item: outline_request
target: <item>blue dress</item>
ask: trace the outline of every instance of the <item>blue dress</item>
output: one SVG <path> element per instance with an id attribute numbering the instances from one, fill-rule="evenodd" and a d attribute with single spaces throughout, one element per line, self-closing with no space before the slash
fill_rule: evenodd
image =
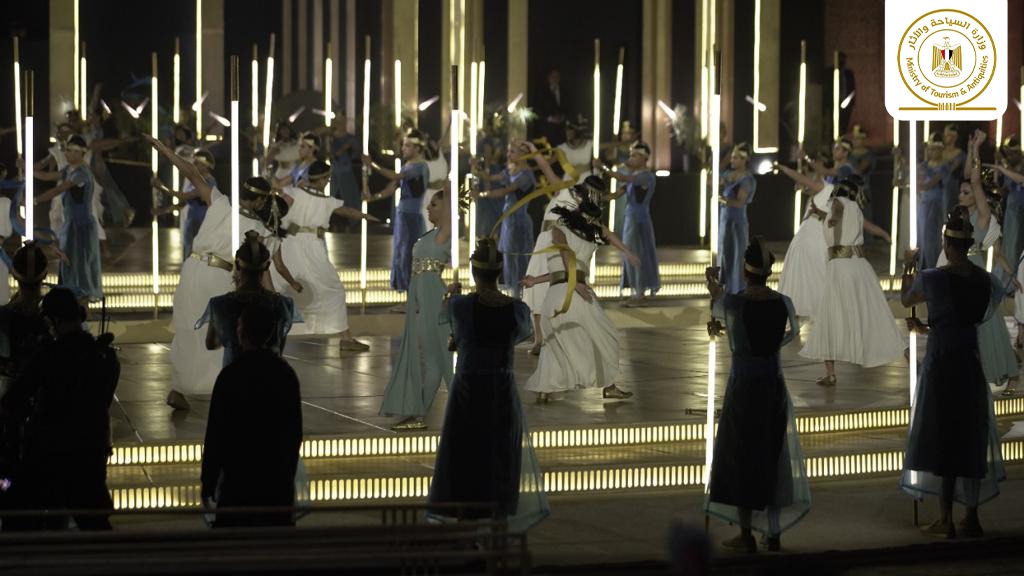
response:
<path id="1" fill-rule="evenodd" d="M 60 247 L 71 262 L 60 261 L 59 269 L 59 284 L 72 290 L 78 298 L 87 298 L 92 301 L 102 299 L 101 269 L 99 239 L 96 222 L 92 215 L 92 198 L 94 191 L 94 181 L 90 169 L 83 164 L 77 167 L 67 166 L 62 172 L 62 180 L 72 182 L 75 186 L 65 192 L 62 196 L 64 212 L 64 225 L 59 233 Z"/>
<path id="2" fill-rule="evenodd" d="M 623 270 L 620 278 L 620 289 L 632 288 L 634 298 L 639 298 L 649 291 L 652 296 L 657 293 L 661 286 L 659 268 L 653 224 L 651 218 L 650 205 L 655 191 L 656 181 L 654 174 L 649 171 L 643 171 L 635 174 L 635 180 L 627 185 L 625 196 L 627 200 L 624 223 L 621 236 L 626 247 L 641 259 L 641 267 L 632 266 L 624 256 L 622 259 Z"/>
<path id="3" fill-rule="evenodd" d="M 959 202 L 960 183 L 963 179 L 963 162 L 966 155 L 963 150 L 957 148 L 957 154 L 950 158 L 944 160 L 944 162 L 950 170 L 949 175 L 944 182 L 944 210 L 947 215 Z M 956 167 L 952 168 L 953 162 L 959 160 Z"/>
<path id="4" fill-rule="evenodd" d="M 299 187 L 302 180 L 308 176 L 308 172 L 313 162 L 307 163 L 296 163 L 296 164 L 291 171 L 292 183 L 293 186 Z"/>
<path id="5" fill-rule="evenodd" d="M 428 504 L 464 503 L 496 506 L 499 515 L 507 518 L 510 531 L 523 532 L 550 514 L 543 486 L 543 479 L 530 440 L 529 432 L 516 387 L 513 370 L 514 346 L 532 336 L 531 310 L 524 303 L 503 297 L 487 302 L 477 294 L 452 298 L 448 306 L 452 329 L 452 338 L 458 350 L 458 362 L 454 379 L 451 386 L 428 499 Z M 489 517 L 491 512 L 469 510 L 464 517 Z M 438 508 L 432 514 L 442 516 L 452 513 Z"/>
<path id="6" fill-rule="evenodd" d="M 1008 262 L 1018 262 L 1024 248 L 1024 184 L 1019 184 L 1006 177 L 1004 185 L 1004 193 L 1006 197 L 1005 212 L 1003 220 L 1003 253 Z"/>
<path id="7" fill-rule="evenodd" d="M 274 322 L 277 327 L 268 348 L 279 355 L 283 355 L 286 339 L 294 322 L 299 321 L 294 303 L 291 298 L 267 291 L 259 293 L 233 291 L 211 298 L 206 310 L 194 327 L 198 330 L 208 322 L 212 325 L 219 341 L 224 349 L 223 366 L 229 366 L 242 352 L 237 333 L 238 323 L 244 308 L 250 305 L 260 306 L 274 316 Z"/>
<path id="8" fill-rule="evenodd" d="M 353 134 L 347 134 L 343 137 L 331 137 L 331 161 L 332 172 L 330 184 L 331 188 L 331 196 L 342 200 L 345 206 L 354 207 L 360 206 L 361 200 L 359 185 L 353 167 L 353 162 L 358 156 L 358 138 Z"/>
<path id="9" fill-rule="evenodd" d="M 412 274 L 413 248 L 416 242 L 424 233 L 424 225 L 421 213 L 423 201 L 429 182 L 429 171 L 425 162 L 408 162 L 401 169 L 400 198 L 395 215 L 393 231 L 393 243 L 392 266 L 390 278 L 392 288 L 401 291 L 408 291 Z"/>
<path id="10" fill-rule="evenodd" d="M 719 207 L 719 235 L 718 246 L 721 271 L 721 281 L 725 286 L 727 293 L 733 294 L 738 293 L 744 289 L 743 270 L 743 260 L 749 237 L 749 229 L 746 207 L 753 201 L 756 190 L 756 180 L 750 172 L 730 183 L 729 178 L 734 172 L 730 170 L 723 175 L 725 184 L 721 197 L 732 200 L 738 198 L 741 186 L 749 191 L 745 206 L 737 208 L 724 205 Z"/>
<path id="11" fill-rule="evenodd" d="M 1003 297 L 1002 288 L 982 268 L 974 267 L 968 275 L 958 275 L 945 268 L 925 269 L 915 280 L 912 291 L 924 295 L 927 301 L 929 333 L 927 339 L 927 350 L 917 385 L 901 480 L 901 489 L 919 500 L 927 494 L 940 495 L 943 477 L 956 477 L 955 500 L 967 506 L 976 506 L 998 495 L 998 483 L 1006 478 L 991 394 L 979 358 L 978 325 L 996 312 Z"/>
<path id="12" fill-rule="evenodd" d="M 189 258 L 192 252 L 192 243 L 194 238 L 202 224 L 209 206 L 198 196 L 187 201 L 187 208 L 185 222 L 183 226 L 182 249 L 183 260 Z M 195 188 L 191 181 L 186 180 L 183 189 L 184 193 L 194 192 Z M 207 182 L 212 188 L 217 186 L 216 180 L 212 174 L 206 177 Z"/>
<path id="13" fill-rule="evenodd" d="M 780 349 L 797 336 L 799 325 L 792 302 L 788 297 L 775 293 L 763 298 L 753 298 L 745 294 L 725 294 L 715 302 L 715 315 L 724 318 L 732 356 L 730 375 L 725 392 L 715 442 L 708 494 L 705 501 L 705 513 L 739 524 L 739 508 L 751 510 L 751 528 L 775 537 L 796 523 L 809 511 L 811 504 L 809 486 L 791 400 L 784 379 L 780 362 Z"/>
<path id="14" fill-rule="evenodd" d="M 827 175 L 824 179 L 826 183 L 835 184 L 856 173 L 854 166 L 850 163 L 846 163 L 836 168 L 837 174 L 835 175 Z"/>
<path id="15" fill-rule="evenodd" d="M 941 176 L 940 181 L 935 186 L 924 191 L 919 201 L 918 216 L 919 243 L 921 256 L 919 266 L 921 270 L 932 268 L 936 266 L 939 255 L 942 250 L 942 228 L 945 222 L 944 201 L 945 187 L 944 183 L 949 175 L 948 166 L 944 163 L 934 167 L 924 163 L 924 182 L 936 176 Z"/>
<path id="16" fill-rule="evenodd" d="M 523 294 L 520 282 L 525 275 L 534 243 L 533 223 L 528 211 L 528 205 L 524 205 L 503 220 L 501 224 L 501 234 L 498 249 L 503 252 L 503 262 L 502 283 L 517 299 Z M 511 174 L 507 169 L 502 171 L 502 187 L 514 187 L 514 191 L 504 197 L 503 213 L 508 211 L 518 201 L 534 190 L 536 181 L 532 171 L 527 168 Z"/>
<path id="17" fill-rule="evenodd" d="M 1016 356 L 1011 343 L 1011 338 L 1002 314 L 994 313 L 978 326 L 978 341 L 979 355 L 986 381 L 994 385 L 999 385 L 1009 378 L 1017 376 L 1019 369 Z M 982 245 L 988 231 L 977 226 L 977 210 L 971 214 L 971 223 L 975 226 L 973 234 L 974 243 L 968 253 L 969 260 L 977 266 L 984 269 L 987 263 L 986 251 Z"/>
<path id="18" fill-rule="evenodd" d="M 871 182 L 871 178 L 876 168 L 877 162 L 876 155 L 869 149 L 865 149 L 864 153 L 857 155 L 851 154 L 848 159 L 855 173 L 862 177 L 864 182 L 861 190 L 865 198 L 865 206 L 862 210 L 866 216 L 872 213 L 870 206 L 872 201 Z M 860 165 L 865 159 L 868 163 L 868 167 L 862 172 L 859 169 Z"/>
<path id="19" fill-rule="evenodd" d="M 480 198 L 474 201 L 476 208 L 477 236 L 488 236 L 502 213 L 503 198 Z M 489 146 L 493 149 L 504 149 L 505 144 L 501 139 L 491 136 L 483 138 L 479 145 L 481 150 L 485 150 Z M 485 167 L 487 173 L 493 176 L 501 173 L 504 168 L 503 162 L 489 162 Z M 501 187 L 500 183 L 487 181 L 481 189 L 492 190 Z"/>
<path id="20" fill-rule="evenodd" d="M 386 416 L 425 416 L 429 410 L 443 379 L 450 386 L 452 380 L 452 356 L 448 348 L 448 340 L 451 330 L 444 302 L 446 288 L 441 276 L 442 267 L 450 264 L 450 242 L 439 245 L 434 241 L 438 232 L 436 228 L 419 238 L 413 248 L 414 270 L 421 270 L 412 276 L 407 296 L 404 333 L 398 358 L 385 391 L 379 414 Z"/>

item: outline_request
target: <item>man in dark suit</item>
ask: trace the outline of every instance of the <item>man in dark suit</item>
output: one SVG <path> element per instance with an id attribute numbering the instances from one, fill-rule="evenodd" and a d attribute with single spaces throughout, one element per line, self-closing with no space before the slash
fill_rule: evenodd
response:
<path id="1" fill-rule="evenodd" d="M 537 111 L 540 130 L 540 135 L 547 138 L 551 146 L 556 146 L 565 141 L 565 133 L 564 124 L 566 116 L 567 97 L 560 85 L 560 73 L 558 67 L 552 67 L 547 74 L 545 85 L 542 89 L 537 104 Z"/>

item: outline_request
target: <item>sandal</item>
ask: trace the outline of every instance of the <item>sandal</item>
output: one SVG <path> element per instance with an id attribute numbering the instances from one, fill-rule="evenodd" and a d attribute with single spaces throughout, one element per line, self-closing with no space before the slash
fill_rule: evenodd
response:
<path id="1" fill-rule="evenodd" d="M 427 428 L 427 426 L 421 417 L 410 417 L 392 426 L 391 430 L 400 431 L 422 430 Z"/>
<path id="2" fill-rule="evenodd" d="M 757 553 L 757 545 L 754 536 L 741 534 L 731 539 L 721 542 L 722 547 L 726 549 L 745 552 L 749 554 Z"/>
<path id="3" fill-rule="evenodd" d="M 603 399 L 626 399 L 632 397 L 633 393 L 619 389 L 616 385 L 612 385 L 602 390 Z"/>
<path id="4" fill-rule="evenodd" d="M 824 387 L 835 387 L 837 384 L 837 379 L 835 375 L 821 377 L 816 380 L 816 385 Z"/>
<path id="5" fill-rule="evenodd" d="M 921 528 L 922 533 L 931 536 L 947 539 L 954 539 L 956 535 L 954 525 L 951 523 L 943 523 L 941 519 Z"/>

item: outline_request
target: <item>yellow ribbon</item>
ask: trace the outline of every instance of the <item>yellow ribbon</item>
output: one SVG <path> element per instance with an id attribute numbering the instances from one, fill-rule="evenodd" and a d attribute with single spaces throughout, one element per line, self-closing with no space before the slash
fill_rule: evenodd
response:
<path id="1" fill-rule="evenodd" d="M 543 195 L 551 196 L 557 191 L 574 185 L 574 182 L 563 180 L 556 183 L 540 187 L 520 199 L 515 203 L 498 218 L 491 231 L 490 236 L 497 237 L 502 221 L 534 199 Z"/>
<path id="2" fill-rule="evenodd" d="M 554 312 L 555 317 L 568 311 L 571 305 L 573 295 L 577 282 L 576 256 L 574 251 L 567 244 L 551 244 L 553 245 L 528 255 L 530 256 L 558 252 L 565 254 L 568 260 L 566 273 L 567 279 L 566 283 L 567 287 L 562 307 Z"/>

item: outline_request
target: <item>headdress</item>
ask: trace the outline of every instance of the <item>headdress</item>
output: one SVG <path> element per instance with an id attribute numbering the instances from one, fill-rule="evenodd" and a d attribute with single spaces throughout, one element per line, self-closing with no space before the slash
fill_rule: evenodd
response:
<path id="1" fill-rule="evenodd" d="M 28 284 L 40 284 L 45 278 L 48 271 L 48 262 L 45 253 L 32 241 L 26 241 L 24 245 L 16 252 L 13 259 L 11 272 L 17 281 Z"/>
<path id="2" fill-rule="evenodd" d="M 630 153 L 632 154 L 636 153 L 642 155 L 645 159 L 649 159 L 651 155 L 651 150 L 649 145 L 641 141 L 638 141 L 630 147 Z"/>
<path id="3" fill-rule="evenodd" d="M 754 236 L 746 252 L 744 260 L 744 269 L 753 275 L 766 277 L 770 276 L 774 257 L 769 250 L 767 243 L 762 236 Z"/>
<path id="4" fill-rule="evenodd" d="M 319 136 L 312 132 L 304 132 L 301 137 L 301 141 L 311 146 L 315 150 L 319 150 L 321 144 Z"/>
<path id="5" fill-rule="evenodd" d="M 749 146 L 746 142 L 741 142 L 733 147 L 731 154 L 738 155 L 744 159 L 744 160 L 749 159 L 751 151 Z"/>
<path id="6" fill-rule="evenodd" d="M 193 155 L 193 162 L 204 164 L 208 168 L 212 170 L 215 166 L 215 161 L 211 152 L 204 148 L 195 148 Z"/>
<path id="7" fill-rule="evenodd" d="M 847 152 L 851 152 L 853 149 L 853 144 L 851 140 L 845 137 L 843 137 L 836 141 L 835 145 L 844 148 Z"/>
<path id="8" fill-rule="evenodd" d="M 956 206 L 949 214 L 943 233 L 944 237 L 955 239 L 968 240 L 973 240 L 973 226 L 970 222 L 968 208 L 961 206 Z"/>
<path id="9" fill-rule="evenodd" d="M 66 142 L 64 146 L 65 150 L 73 150 L 78 151 L 84 153 L 88 151 L 88 147 L 85 141 L 81 136 L 77 135 L 72 135 Z"/>
<path id="10" fill-rule="evenodd" d="M 482 237 L 477 242 L 477 247 L 471 257 L 471 263 L 473 267 L 483 270 L 501 270 L 503 266 L 503 262 L 502 255 L 497 246 L 497 241 L 491 237 Z"/>
<path id="11" fill-rule="evenodd" d="M 270 263 L 270 257 L 269 250 L 263 245 L 258 232 L 251 230 L 245 233 L 244 241 L 235 254 L 235 263 L 238 268 L 244 270 L 254 270 L 259 271 L 268 270 Z"/>

